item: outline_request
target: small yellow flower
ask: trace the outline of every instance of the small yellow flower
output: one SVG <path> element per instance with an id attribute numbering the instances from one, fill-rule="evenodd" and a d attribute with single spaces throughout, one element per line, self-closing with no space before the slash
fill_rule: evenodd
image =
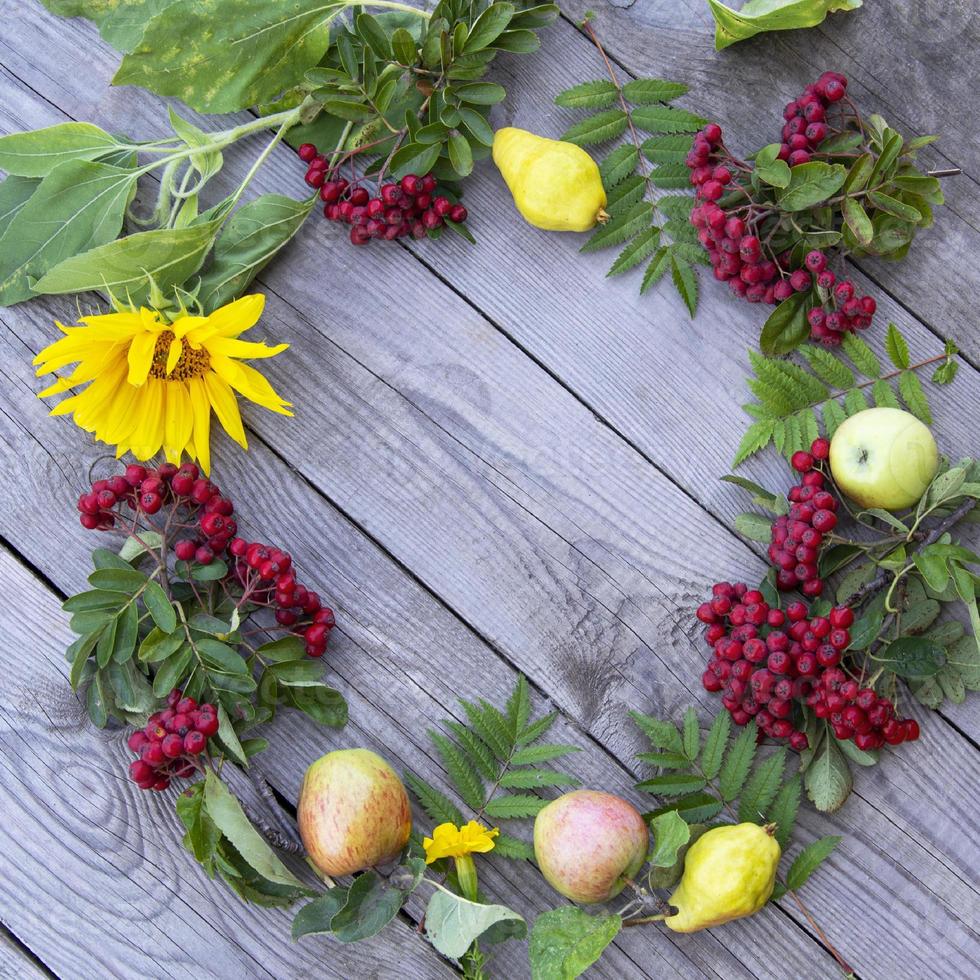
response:
<path id="1" fill-rule="evenodd" d="M 472 820 L 458 829 L 453 823 L 444 823 L 434 828 L 432 838 L 427 837 L 423 839 L 423 845 L 426 855 L 426 864 L 430 864 L 437 860 L 448 857 L 459 858 L 475 852 L 484 853 L 491 851 L 494 847 L 494 838 L 499 836 L 499 828 L 487 829 L 477 822 Z"/>
<path id="2" fill-rule="evenodd" d="M 79 388 L 51 411 L 52 416 L 73 414 L 76 423 L 100 441 L 116 446 L 117 458 L 129 450 L 138 459 L 147 460 L 162 449 L 170 462 L 179 463 L 183 454 L 199 461 L 205 473 L 210 471 L 210 430 L 212 410 L 227 433 L 244 448 L 248 448 L 235 392 L 278 414 L 291 415 L 290 404 L 279 396 L 262 374 L 241 361 L 276 356 L 288 347 L 287 343 L 274 346 L 238 340 L 239 335 L 257 324 L 264 307 L 264 295 L 247 295 L 205 316 L 182 315 L 170 322 L 151 309 L 83 317 L 77 327 L 57 326 L 66 335 L 43 350 L 34 359 L 39 377 L 75 364 L 72 372 L 38 394 L 42 398 Z"/>

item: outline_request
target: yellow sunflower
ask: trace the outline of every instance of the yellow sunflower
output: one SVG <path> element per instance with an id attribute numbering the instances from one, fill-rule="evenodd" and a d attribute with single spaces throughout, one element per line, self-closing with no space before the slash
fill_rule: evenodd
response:
<path id="1" fill-rule="evenodd" d="M 53 408 L 50 415 L 73 415 L 76 423 L 100 441 L 116 446 L 117 458 L 129 451 L 139 460 L 149 459 L 162 449 L 169 461 L 179 463 L 183 454 L 198 461 L 206 474 L 210 469 L 210 417 L 212 409 L 225 430 L 242 448 L 248 448 L 235 392 L 278 414 L 291 415 L 289 403 L 281 398 L 262 374 L 241 360 L 276 356 L 288 347 L 287 343 L 274 346 L 238 340 L 239 335 L 257 324 L 264 307 L 264 296 L 257 294 L 235 300 L 207 316 L 179 315 L 171 322 L 150 308 L 81 318 L 79 327 L 56 326 L 66 335 L 40 352 L 34 360 L 39 378 L 75 363 L 75 370 L 38 394 L 41 399 L 73 389 L 80 389 Z"/>

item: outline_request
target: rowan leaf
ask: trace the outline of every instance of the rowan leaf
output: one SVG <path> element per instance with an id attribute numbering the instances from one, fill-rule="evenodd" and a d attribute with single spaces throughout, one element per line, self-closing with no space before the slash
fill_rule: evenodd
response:
<path id="1" fill-rule="evenodd" d="M 688 86 L 682 83 L 655 79 L 640 78 L 632 80 L 623 86 L 623 94 L 629 102 L 641 105 L 668 102 L 685 94 L 688 90 Z"/>
<path id="2" fill-rule="evenodd" d="M 700 729 L 697 714 L 693 706 L 689 706 L 685 713 L 683 721 L 683 752 L 693 762 L 697 757 L 700 750 Z"/>
<path id="3" fill-rule="evenodd" d="M 728 749 L 719 777 L 719 789 L 724 802 L 732 802 L 739 794 L 748 776 L 757 749 L 756 726 L 753 719 L 741 732 Z"/>
<path id="4" fill-rule="evenodd" d="M 630 270 L 650 256 L 658 247 L 660 239 L 660 229 L 652 225 L 629 242 L 617 258 L 608 272 L 607 277 L 618 275 Z"/>
<path id="5" fill-rule="evenodd" d="M 599 165 L 600 176 L 604 187 L 607 191 L 623 181 L 635 171 L 639 158 L 639 154 L 635 146 L 631 144 L 624 144 L 611 152 Z"/>
<path id="6" fill-rule="evenodd" d="M 767 810 L 773 801 L 780 787 L 786 762 L 786 748 L 779 748 L 755 767 L 739 797 L 739 821 L 765 822 Z"/>
<path id="7" fill-rule="evenodd" d="M 781 848 L 785 850 L 791 838 L 801 797 L 802 783 L 799 775 L 794 775 L 780 787 L 774 799 L 766 812 L 766 820 L 776 824 L 775 837 Z"/>
<path id="8" fill-rule="evenodd" d="M 610 109 L 588 117 L 570 127 L 560 138 L 564 141 L 571 142 L 580 146 L 585 146 L 609 141 L 623 135 L 627 126 L 627 115 L 620 109 Z"/>
<path id="9" fill-rule="evenodd" d="M 762 419 L 752 424 L 744 434 L 732 463 L 732 467 L 737 467 L 747 458 L 767 446 L 772 439 L 776 423 L 770 419 Z"/>
<path id="10" fill-rule="evenodd" d="M 566 108 L 603 108 L 613 105 L 618 97 L 618 89 L 608 78 L 580 83 L 563 91 L 554 100 L 556 105 Z"/>
<path id="11" fill-rule="evenodd" d="M 685 752 L 681 737 L 676 726 L 671 722 L 667 721 L 635 711 L 630 711 L 629 715 L 654 747 L 682 754 Z"/>
<path id="12" fill-rule="evenodd" d="M 405 772 L 404 779 L 417 798 L 424 811 L 436 823 L 452 823 L 460 826 L 465 823 L 462 813 L 449 798 L 413 773 Z"/>
<path id="13" fill-rule="evenodd" d="M 870 378 L 878 378 L 881 373 L 881 365 L 879 359 L 865 341 L 852 332 L 846 332 L 842 344 L 843 351 L 863 374 Z"/>
<path id="14" fill-rule="evenodd" d="M 722 761 L 731 731 L 731 715 L 726 711 L 719 711 L 706 738 L 701 756 L 700 768 L 705 777 L 710 780 L 717 776 L 721 768 Z"/>
<path id="15" fill-rule="evenodd" d="M 909 349 L 905 339 L 895 324 L 890 321 L 887 331 L 885 341 L 885 348 L 888 355 L 895 367 L 901 370 L 909 369 L 910 363 Z"/>
<path id="16" fill-rule="evenodd" d="M 786 883 L 789 890 L 797 890 L 803 886 L 812 874 L 829 856 L 842 840 L 842 836 L 825 836 L 815 841 L 803 849 L 793 862 L 787 874 Z"/>
<path id="17" fill-rule="evenodd" d="M 849 367 L 841 360 L 825 348 L 809 345 L 799 349 L 800 355 L 804 357 L 812 371 L 825 383 L 836 388 L 845 389 L 852 387 L 856 382 L 855 376 Z"/>
<path id="18" fill-rule="evenodd" d="M 901 373 L 898 378 L 898 387 L 900 395 L 910 411 L 923 422 L 928 425 L 932 425 L 933 419 L 927 397 L 918 377 L 914 372 L 906 370 Z"/>
<path id="19" fill-rule="evenodd" d="M 451 781 L 462 799 L 472 809 L 477 810 L 483 805 L 485 798 L 484 786 L 478 774 L 470 761 L 460 748 L 448 738 L 430 729 L 428 734 L 438 750 Z"/>
<path id="20" fill-rule="evenodd" d="M 675 287 L 685 303 L 692 319 L 696 311 L 698 300 L 698 280 L 693 268 L 688 261 L 679 255 L 676 248 L 671 246 L 671 258 L 672 276 Z"/>

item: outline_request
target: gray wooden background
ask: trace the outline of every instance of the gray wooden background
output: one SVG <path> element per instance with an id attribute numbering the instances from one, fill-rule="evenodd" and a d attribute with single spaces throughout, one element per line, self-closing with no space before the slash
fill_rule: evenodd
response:
<path id="1" fill-rule="evenodd" d="M 520 221 L 493 166 L 484 163 L 466 186 L 476 247 L 458 240 L 353 249 L 335 227 L 314 219 L 256 286 L 268 295 L 265 335 L 293 344 L 288 354 L 266 363 L 274 385 L 298 406 L 295 420 L 250 411 L 248 456 L 224 441 L 217 447 L 215 477 L 238 502 L 246 530 L 284 543 L 338 614 L 328 665 L 352 707 L 347 730 L 328 733 L 293 715 L 279 719 L 263 765 L 279 793 L 294 800 L 307 762 L 331 748 L 363 744 L 442 786 L 446 782 L 424 730 L 460 712 L 456 697 L 504 699 L 520 670 L 534 685 L 536 705 L 562 709 L 561 736 L 585 748 L 569 765 L 586 783 L 635 797 L 637 735 L 625 717 L 627 707 L 678 715 L 693 700 L 706 724 L 719 706 L 698 685 L 704 657 L 692 611 L 711 581 L 761 576 L 761 550 L 732 531 L 745 497 L 720 482 L 744 428 L 746 354 L 764 314 L 703 276 L 701 311 L 693 322 L 669 287 L 638 296 L 638 275 L 605 281 L 612 254 L 579 256 L 579 237 L 541 233 Z M 59 602 L 83 586 L 93 537 L 78 526 L 74 501 L 99 450 L 68 421 L 47 418 L 29 360 L 53 335 L 53 319 L 72 320 L 73 301 L 55 298 L 0 311 L 0 579 L 4 584 L 0 686 L 0 977 L 443 977 L 455 972 L 412 932 L 418 906 L 374 940 L 349 948 L 325 941 L 290 942 L 288 913 L 247 909 L 222 886 L 208 881 L 181 849 L 171 795 L 142 794 L 127 779 L 123 735 L 93 731 L 69 690 L 62 652 L 70 637 Z M 686 81 L 693 89 L 685 105 L 720 122 L 744 150 L 772 141 L 784 103 L 827 67 L 843 71 L 862 106 L 882 113 L 905 134 L 942 133 L 927 162 L 965 171 L 945 184 L 948 205 L 901 265 L 863 262 L 852 271 L 861 288 L 878 297 L 875 341 L 892 318 L 922 358 L 938 352 L 951 335 L 965 352 L 958 383 L 933 397 L 940 447 L 956 456 L 980 450 L 980 334 L 975 313 L 980 267 L 976 69 L 980 18 L 974 1 L 873 0 L 810 31 L 761 37 L 717 54 L 703 0 L 563 0 L 564 18 L 546 32 L 538 56 L 501 59 L 498 70 L 510 96 L 494 121 L 559 136 L 570 118 L 551 104 L 560 89 L 603 73 L 596 51 L 575 25 L 589 6 L 620 70 Z M 834 818 L 803 809 L 797 837 L 844 833 L 845 842 L 805 890 L 807 902 L 862 978 L 969 977 L 980 972 L 980 856 L 976 822 L 980 698 L 933 714 L 913 707 L 924 734 L 857 778 L 854 795 Z M 57 20 L 32 0 L 0 1 L 0 133 L 82 119 L 143 139 L 166 130 L 166 105 L 139 90 L 108 87 L 118 58 L 87 22 Z M 833 977 L 837 971 L 796 906 L 785 900 L 747 921 L 686 937 L 653 928 L 626 931 L 590 977 Z M 489 895 L 532 916 L 558 899 L 532 867 L 490 858 L 481 879 Z M 303 194 L 302 166 L 281 146 L 257 180 L 258 189 Z M 493 959 L 496 977 L 526 977 L 526 950 L 510 942 Z M 790 484 L 786 465 L 769 453 L 744 469 L 773 488 Z"/>

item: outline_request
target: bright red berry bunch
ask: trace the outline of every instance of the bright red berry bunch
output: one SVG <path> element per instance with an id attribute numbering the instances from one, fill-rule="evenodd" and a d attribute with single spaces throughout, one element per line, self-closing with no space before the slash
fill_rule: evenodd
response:
<path id="1" fill-rule="evenodd" d="M 318 595 L 299 582 L 290 555 L 276 547 L 258 542 L 250 543 L 238 537 L 233 504 L 209 479 L 202 477 L 196 463 L 163 464 L 153 470 L 138 464 L 127 465 L 124 474 L 93 482 L 90 491 L 78 497 L 81 524 L 88 529 L 106 530 L 127 525 L 131 534 L 157 525 L 176 538 L 171 544 L 177 560 L 207 567 L 220 558 L 234 558 L 227 573 L 219 581 L 219 586 L 234 596 L 239 606 L 274 608 L 277 623 L 303 639 L 308 656 L 323 657 L 335 619 L 333 612 L 323 605 Z"/>
<path id="2" fill-rule="evenodd" d="M 811 293 L 812 307 L 807 314 L 812 339 L 831 347 L 839 345 L 845 332 L 868 327 L 877 308 L 871 296 L 857 296 L 852 280 L 839 280 L 829 268 L 826 254 L 816 249 L 804 255 L 788 241 L 777 204 L 764 198 L 752 181 L 753 167 L 733 156 L 724 144 L 721 127 L 713 122 L 697 133 L 686 161 L 698 201 L 689 215 L 718 281 L 727 282 L 732 293 L 752 303 L 779 304 L 797 293 Z M 818 159 L 830 159 L 833 155 L 820 152 L 824 141 L 841 132 L 848 119 L 843 110 L 830 118 L 831 107 L 846 97 L 847 78 L 835 72 L 826 72 L 784 108 L 784 123 L 777 158 L 794 167 Z"/>
<path id="3" fill-rule="evenodd" d="M 791 488 L 787 495 L 790 504 L 788 512 L 774 520 L 768 556 L 776 568 L 776 585 L 780 590 L 788 591 L 799 588 L 807 597 L 818 597 L 824 588 L 818 569 L 819 554 L 827 536 L 837 524 L 838 499 L 825 486 L 826 478 L 817 466 L 829 456 L 830 441 L 819 437 L 813 443 L 809 452 L 800 451 L 792 455 L 791 464 L 801 476 L 800 483 Z"/>
<path id="4" fill-rule="evenodd" d="M 175 689 L 168 695 L 166 708 L 151 715 L 145 727 L 132 733 L 127 742 L 129 748 L 140 757 L 129 766 L 130 777 L 141 789 L 162 791 L 168 788 L 172 778 L 186 778 L 196 773 L 200 767 L 195 759 L 206 750 L 209 739 L 217 733 L 219 724 L 216 707 L 212 704 L 198 704 L 193 698 L 183 697 L 182 691 Z"/>
<path id="5" fill-rule="evenodd" d="M 229 551 L 237 560 L 233 567 L 233 573 L 251 602 L 276 607 L 275 617 L 278 623 L 304 639 L 306 652 L 311 657 L 323 657 L 330 633 L 336 623 L 332 610 L 323 606 L 319 596 L 298 581 L 289 555 L 277 548 L 258 542 L 249 543 L 240 537 L 230 541 Z"/>
<path id="6" fill-rule="evenodd" d="M 467 220 L 468 212 L 464 205 L 452 203 L 448 197 L 437 193 L 437 180 L 431 175 L 420 176 L 408 174 L 398 182 L 385 182 L 379 185 L 377 195 L 373 196 L 356 181 L 352 183 L 330 171 L 327 157 L 320 153 L 314 144 L 306 143 L 299 147 L 299 157 L 309 165 L 305 178 L 309 185 L 319 189 L 320 198 L 324 203 L 324 216 L 329 220 L 351 225 L 350 240 L 355 245 L 366 245 L 371 239 L 390 240 L 410 236 L 420 240 L 429 232 L 441 227 L 448 221 L 459 225 Z"/>

